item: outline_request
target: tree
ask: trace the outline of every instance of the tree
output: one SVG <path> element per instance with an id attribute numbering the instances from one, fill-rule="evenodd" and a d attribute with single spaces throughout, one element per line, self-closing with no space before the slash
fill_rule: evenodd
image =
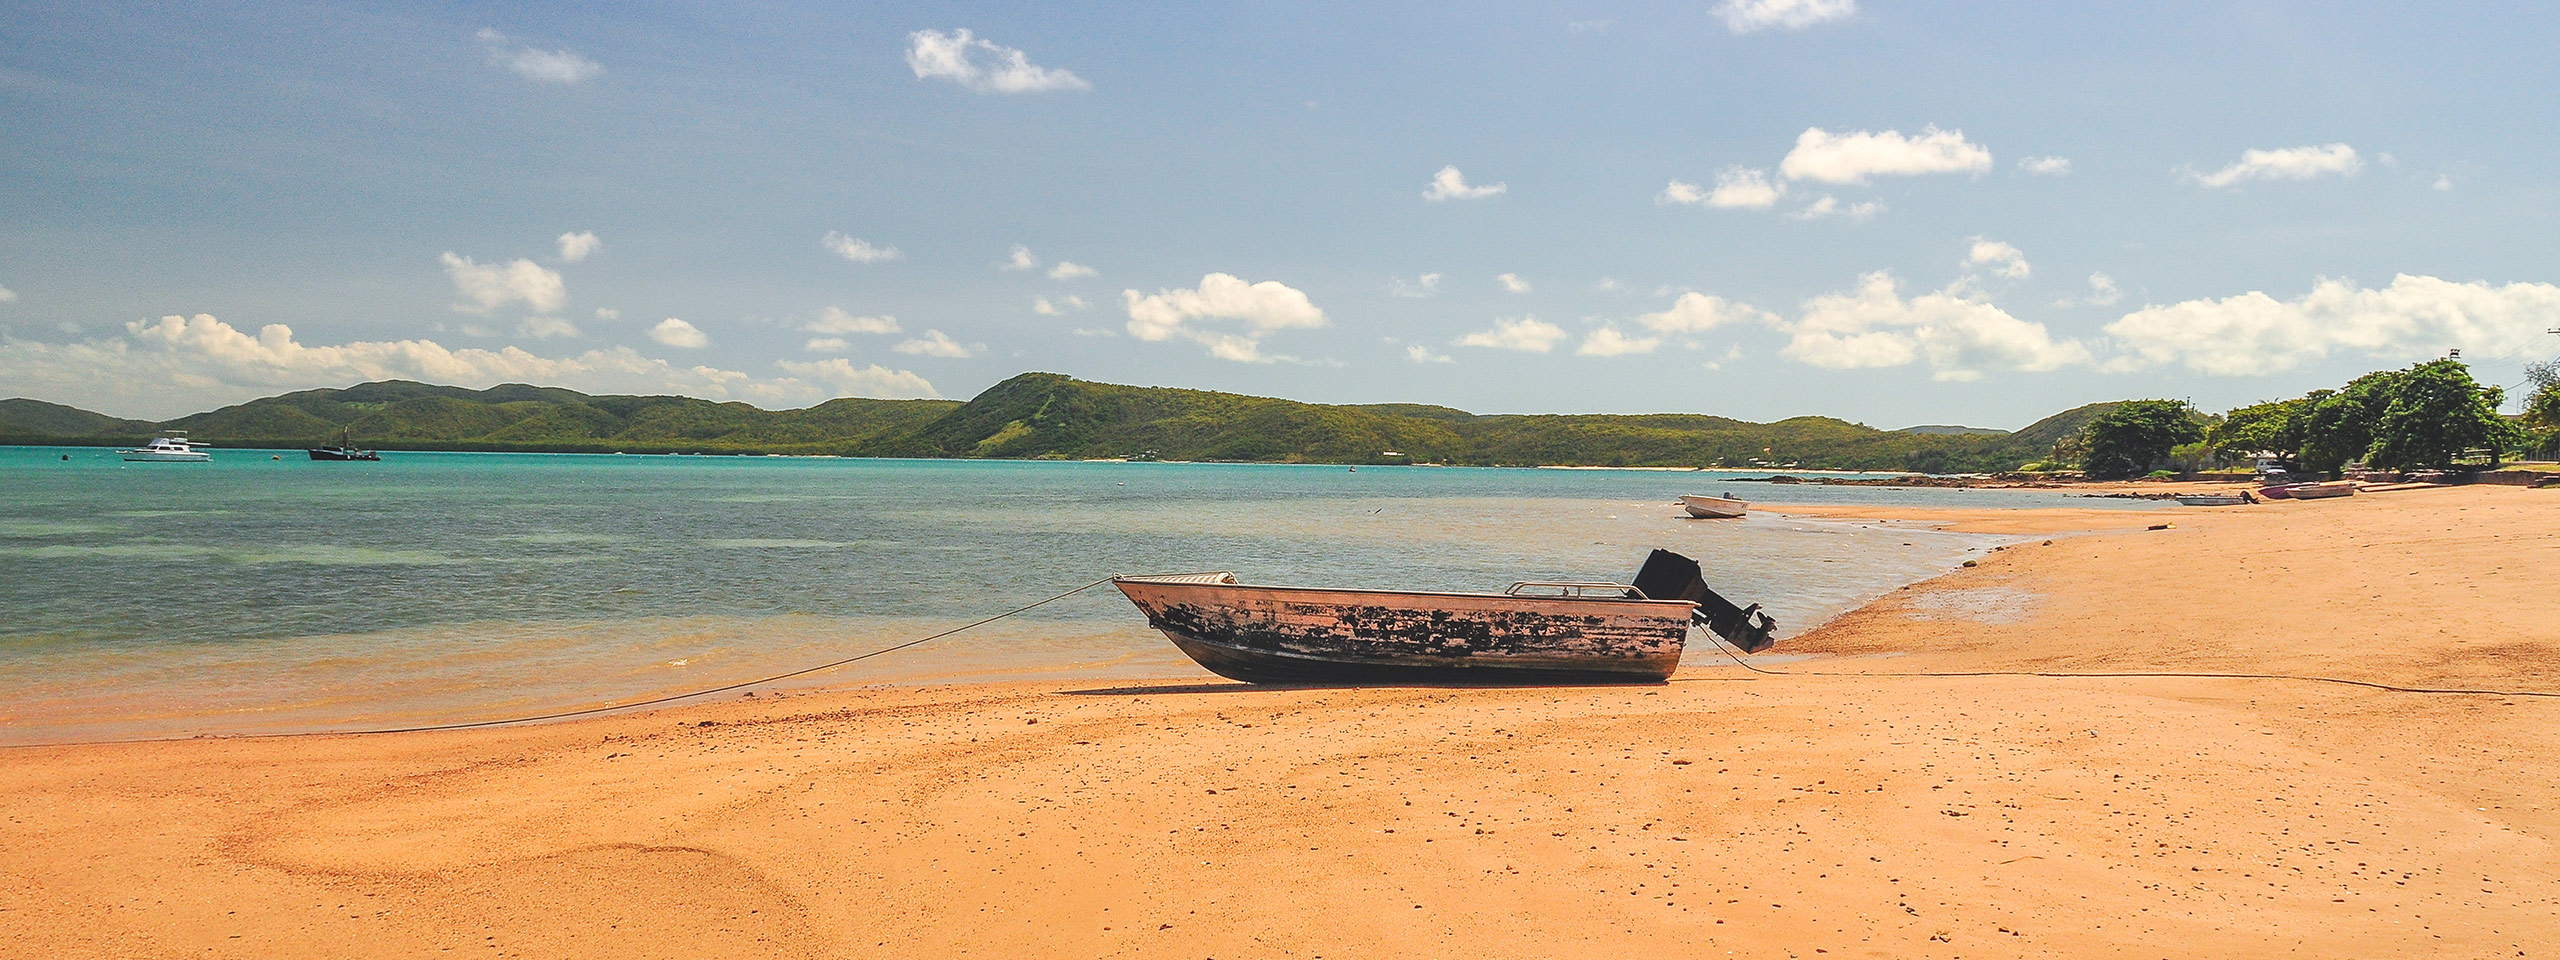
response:
<path id="1" fill-rule="evenodd" d="M 2303 442 L 2298 460 L 2306 469 L 2323 473 L 2338 471 L 2347 462 L 2363 458 L 2374 443 L 2375 432 L 2395 390 L 2400 371 L 2377 371 L 2358 378 L 2336 392 L 2316 391 L 2304 398 L 2312 403 L 2303 421 Z"/>
<path id="2" fill-rule="evenodd" d="M 2222 421 L 2208 431 L 2208 441 L 2216 454 L 2227 460 L 2269 452 L 2287 461 L 2293 460 L 2303 444 L 2305 419 L 2314 399 L 2306 397 L 2250 405 L 2229 411 Z"/>
<path id="3" fill-rule="evenodd" d="M 2085 469 L 2090 478 L 2119 479 L 2142 475 L 2168 456 L 2173 447 L 2202 439 L 2204 431 L 2186 402 L 2170 400 L 2129 401 L 2091 420 L 2085 431 L 2086 442 Z"/>
<path id="4" fill-rule="evenodd" d="M 2525 372 L 2533 388 L 2524 401 L 2520 423 L 2534 434 L 2529 440 L 2532 450 L 2550 450 L 2560 446 L 2560 360 L 2529 363 Z"/>
<path id="5" fill-rule="evenodd" d="M 2461 361 L 2444 359 L 2413 366 L 2395 377 L 2388 401 L 2375 425 L 2373 440 L 2366 459 L 2377 468 L 2398 469 L 2451 466 L 2469 449 L 2486 448 L 2495 467 L 2504 449 L 2524 439 L 2522 433 L 2497 412 L 2505 396 L 2500 388 L 2479 386 Z"/>

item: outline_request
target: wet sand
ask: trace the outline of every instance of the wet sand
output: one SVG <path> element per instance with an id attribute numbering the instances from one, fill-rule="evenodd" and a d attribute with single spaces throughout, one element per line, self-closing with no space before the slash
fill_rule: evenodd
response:
<path id="1" fill-rule="evenodd" d="M 2560 699 L 2408 694 L 2293 680 L 1754 675 L 1697 643 L 1673 684 L 1639 688 L 1258 690 L 1191 673 L 1102 687 L 1057 683 L 818 691 L 519 729 L 20 749 L 0 757 L 0 955 L 74 957 L 1703 956 L 1817 957 L 2542 956 L 2560 936 Z M 2407 685 L 2560 690 L 2560 492 L 2457 487 L 2331 501 L 2162 511 L 1906 511 L 1877 519 L 1973 525 L 2034 538 L 1784 643 L 1791 674 L 2006 670 L 2251 672 L 2333 676 Z"/>

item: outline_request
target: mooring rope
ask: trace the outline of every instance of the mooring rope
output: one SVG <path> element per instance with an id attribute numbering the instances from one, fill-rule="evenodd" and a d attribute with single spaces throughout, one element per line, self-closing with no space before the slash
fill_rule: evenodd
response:
<path id="1" fill-rule="evenodd" d="M 1781 671 L 1764 668 L 1747 662 L 1725 644 L 1710 641 L 1717 650 L 1747 671 L 1774 677 L 1984 678 L 1991 677 L 2083 678 L 2092 679 L 2161 678 L 2269 680 L 2335 684 L 2361 687 L 2390 692 L 2416 694 L 2560 698 L 2560 692 L 2495 690 L 2489 689 L 2410 687 L 2370 681 L 2311 675 L 2167 671 L 2081 672 L 2045 671 L 1887 671 L 1865 672 Z"/>
<path id="2" fill-rule="evenodd" d="M 765 677 L 625 703 L 548 713 L 483 720 L 399 727 L 241 735 L 224 739 L 254 739 L 326 736 L 360 736 L 457 730 L 521 724 L 579 717 L 649 707 L 776 682 L 843 666 L 937 640 L 1011 617 L 1110 582 L 1114 577 L 1104 577 L 1049 597 L 938 633 L 823 664 Z M 13 745 L 25 747 L 94 745 L 161 742 L 204 739 L 214 735 L 186 736 Z"/>

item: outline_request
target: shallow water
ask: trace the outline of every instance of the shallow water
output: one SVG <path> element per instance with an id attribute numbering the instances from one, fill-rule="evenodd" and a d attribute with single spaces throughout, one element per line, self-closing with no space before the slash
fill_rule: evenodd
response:
<path id="1" fill-rule="evenodd" d="M 429 453 L 387 453 L 382 463 L 312 463 L 295 451 L 218 450 L 212 464 L 125 464 L 103 449 L 0 449 L 0 741 L 329 729 L 481 718 L 603 703 L 766 675 L 918 637 L 1114 574 L 1230 570 L 1249 582 L 1493 591 L 1521 579 L 1624 579 L 1656 545 L 1699 557 L 1713 586 L 1738 602 L 1766 604 L 1785 635 L 1989 548 L 1998 538 L 1760 514 L 1741 521 L 1687 521 L 1670 501 L 1681 492 L 1731 492 L 1803 502 L 2144 508 L 2044 492 L 1740 485 L 1733 474 L 1509 469 Z M 1201 676 L 1106 586 L 970 633 L 806 679 L 813 684 L 1038 676 Z"/>

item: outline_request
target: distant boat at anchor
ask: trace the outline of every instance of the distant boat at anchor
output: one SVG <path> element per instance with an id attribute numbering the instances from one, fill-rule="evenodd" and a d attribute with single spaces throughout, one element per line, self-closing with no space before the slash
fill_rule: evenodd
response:
<path id="1" fill-rule="evenodd" d="M 1524 580 L 1502 594 L 1242 585 L 1229 572 L 1115 578 L 1114 583 L 1176 647 L 1213 673 L 1251 683 L 1432 682 L 1500 683 L 1636 683 L 1664 681 L 1677 668 L 1691 623 L 1702 624 L 1748 653 L 1769 647 L 1776 624 L 1757 605 L 1738 607 L 1708 589 L 1695 562 L 1674 552 L 1654 550 L 1632 584 Z"/>
<path id="2" fill-rule="evenodd" d="M 211 453 L 189 439 L 185 431 L 168 431 L 167 435 L 156 438 L 142 447 L 117 451 L 123 460 L 129 462 L 206 462 L 212 459 Z"/>
<path id="3" fill-rule="evenodd" d="M 354 448 L 351 441 L 351 427 L 342 431 L 341 443 L 333 447 L 309 448 L 305 451 L 310 459 L 316 461 L 380 461 L 379 454 L 375 451 Z"/>
<path id="4" fill-rule="evenodd" d="M 1749 502 L 1736 498 L 1699 495 L 1683 495 L 1678 500 L 1690 517 L 1702 519 L 1726 519 L 1743 517 L 1747 512 Z"/>

